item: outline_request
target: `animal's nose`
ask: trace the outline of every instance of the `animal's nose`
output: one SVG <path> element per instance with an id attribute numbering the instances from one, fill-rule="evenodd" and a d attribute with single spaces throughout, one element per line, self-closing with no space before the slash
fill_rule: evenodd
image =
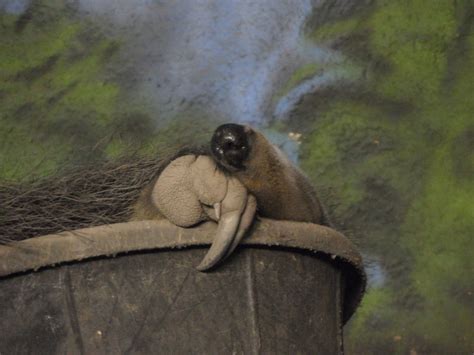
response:
<path id="1" fill-rule="evenodd" d="M 223 149 L 226 150 L 236 149 L 238 147 L 235 136 L 231 134 L 226 134 L 222 139 L 221 144 L 220 144 Z"/>

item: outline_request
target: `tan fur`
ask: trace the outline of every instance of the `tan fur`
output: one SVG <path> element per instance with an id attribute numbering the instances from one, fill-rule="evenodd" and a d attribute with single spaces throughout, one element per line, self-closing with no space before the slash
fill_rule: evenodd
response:
<path id="1" fill-rule="evenodd" d="M 167 219 L 179 226 L 188 227 L 207 219 L 218 220 L 213 205 L 222 202 L 221 214 L 244 208 L 247 200 L 247 191 L 237 178 L 228 175 L 218 168 L 215 162 L 210 156 L 200 155 L 185 155 L 172 160 L 150 184 L 144 188 L 136 202 L 132 207 L 133 211 L 131 220 Z"/>
<path id="2" fill-rule="evenodd" d="M 197 267 L 198 270 L 203 271 L 210 269 L 229 255 L 239 243 L 252 223 L 256 212 L 256 201 L 254 197 L 248 194 L 247 190 L 236 177 L 228 175 L 216 166 L 216 162 L 208 155 L 184 155 L 173 160 L 169 163 L 154 181 L 152 186 L 145 188 L 141 196 L 134 207 L 135 211 L 134 219 L 160 219 L 164 217 L 172 223 L 181 227 L 190 227 L 206 220 L 217 220 L 218 224 L 214 240 L 208 252 L 202 261 Z"/>

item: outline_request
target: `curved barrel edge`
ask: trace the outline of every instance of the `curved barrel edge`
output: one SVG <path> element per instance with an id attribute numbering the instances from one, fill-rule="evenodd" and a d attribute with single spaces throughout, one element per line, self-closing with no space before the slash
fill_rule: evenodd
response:
<path id="1" fill-rule="evenodd" d="M 112 256 L 129 252 L 159 249 L 178 249 L 211 244 L 215 233 L 216 223 L 207 222 L 191 228 L 180 228 L 165 220 L 157 221 L 139 221 L 99 226 L 37 237 L 6 245 L 0 246 L 0 277 L 42 268 L 68 262 L 104 256 Z M 340 233 L 328 227 L 309 223 L 261 219 L 255 223 L 250 234 L 243 241 L 241 245 L 270 247 L 274 246 L 326 254 L 332 263 L 341 269 L 345 280 L 343 318 L 344 323 L 351 317 L 360 303 L 366 287 L 366 277 L 361 256 L 352 242 Z"/>

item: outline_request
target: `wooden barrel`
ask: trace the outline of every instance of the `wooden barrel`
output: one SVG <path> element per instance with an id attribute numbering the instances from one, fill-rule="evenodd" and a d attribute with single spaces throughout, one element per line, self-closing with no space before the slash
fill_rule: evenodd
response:
<path id="1" fill-rule="evenodd" d="M 90 228 L 30 239 L 11 246 L 0 246 L 0 354 L 106 354 L 166 354 L 243 354 L 272 353 L 337 354 L 343 351 L 342 326 L 354 312 L 361 299 L 366 284 L 360 255 L 346 238 L 332 229 L 312 224 L 282 221 L 263 220 L 256 223 L 250 235 L 231 257 L 213 271 L 205 273 L 195 270 L 215 234 L 215 223 L 206 223 L 194 228 L 182 229 L 164 221 L 133 222 Z"/>

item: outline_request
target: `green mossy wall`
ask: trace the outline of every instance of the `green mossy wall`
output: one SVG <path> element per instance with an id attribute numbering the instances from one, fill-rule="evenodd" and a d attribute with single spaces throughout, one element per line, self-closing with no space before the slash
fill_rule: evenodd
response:
<path id="1" fill-rule="evenodd" d="M 145 100 L 133 95 L 133 90 L 122 84 L 129 81 L 127 69 L 121 67 L 122 62 L 119 54 L 123 44 L 121 39 L 108 36 L 93 22 L 78 19 L 73 9 L 67 6 L 64 1 L 35 1 L 23 15 L 14 15 L 3 12 L 0 16 L 0 180 L 14 181 L 29 180 L 52 174 L 68 166 L 115 158 L 132 154 L 151 154 L 164 153 L 184 144 L 203 143 L 215 125 L 216 120 L 209 120 L 196 111 L 170 118 L 158 130 L 156 124 L 159 120 L 148 107 Z M 203 123 L 197 129 L 194 124 L 197 120 Z"/>
<path id="2" fill-rule="evenodd" d="M 0 152 L 1 178 L 12 180 L 22 179 L 30 174 L 44 175 L 53 171 L 73 156 L 77 159 L 89 156 L 100 136 L 113 120 L 117 98 L 121 90 L 102 72 L 107 62 L 114 55 L 119 43 L 103 38 L 86 25 L 74 21 L 68 14 L 67 8 L 59 3 L 45 5 L 39 2 L 26 13 L 20 16 L 5 14 L 1 15 L 0 58 L 1 65 L 0 70 L 0 101 L 0 135 L 2 139 L 2 148 Z"/>
<path id="3" fill-rule="evenodd" d="M 302 127 L 306 134 L 302 144 L 302 166 L 329 201 L 334 220 L 353 237 L 370 257 L 376 258 L 387 272 L 387 279 L 383 286 L 375 286 L 369 289 L 362 306 L 348 329 L 347 350 L 348 354 L 387 353 L 469 353 L 473 351 L 474 311 L 472 289 L 474 234 L 474 53 L 474 5 L 468 1 L 377 1 L 369 8 L 342 19 L 323 24 L 308 32 L 308 39 L 344 50 L 350 60 L 366 68 L 366 79 L 350 87 L 318 93 L 302 101 L 290 118 L 289 126 L 295 130 Z"/>

